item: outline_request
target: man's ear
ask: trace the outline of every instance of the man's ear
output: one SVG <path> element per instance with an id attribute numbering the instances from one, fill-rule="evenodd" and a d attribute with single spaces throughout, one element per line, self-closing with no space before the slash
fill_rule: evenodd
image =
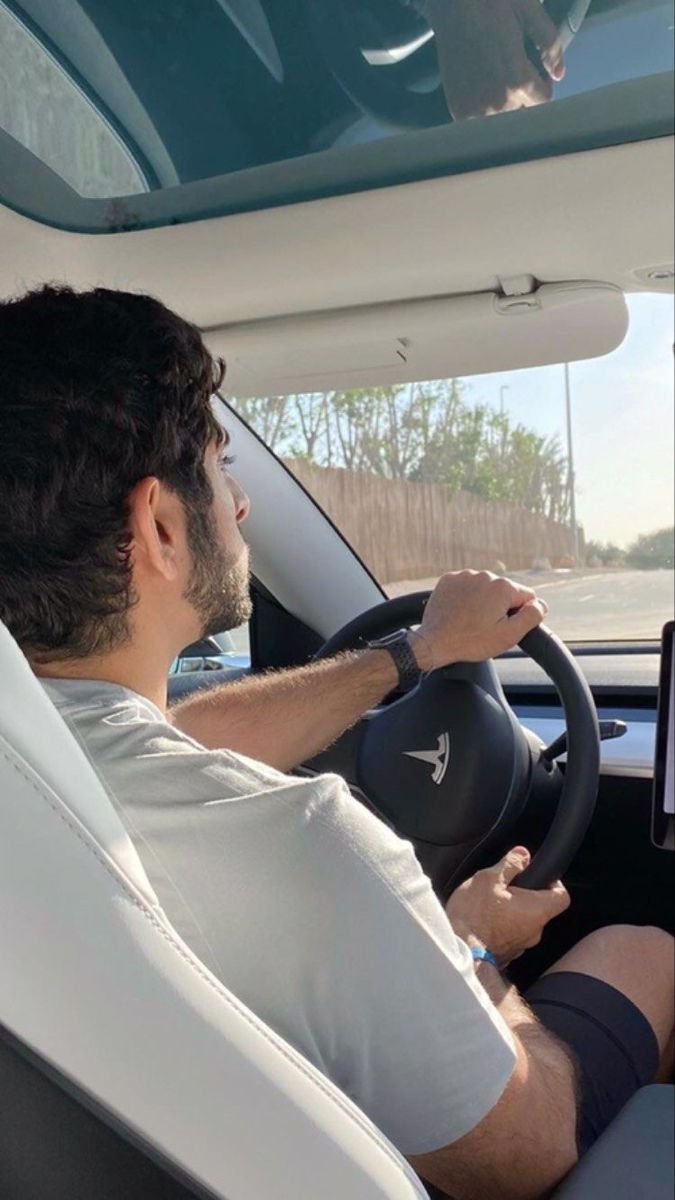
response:
<path id="1" fill-rule="evenodd" d="M 132 490 L 128 499 L 129 523 L 132 536 L 132 556 L 136 568 L 158 574 L 168 581 L 173 581 L 179 573 L 179 562 L 184 534 L 184 514 L 178 496 L 152 475 L 139 481 Z"/>

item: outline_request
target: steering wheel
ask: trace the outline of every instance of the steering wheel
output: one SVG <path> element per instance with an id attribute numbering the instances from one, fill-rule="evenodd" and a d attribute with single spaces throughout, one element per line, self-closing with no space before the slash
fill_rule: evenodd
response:
<path id="1" fill-rule="evenodd" d="M 507 702 L 493 662 L 460 663 L 434 671 L 411 693 L 373 712 L 353 731 L 348 764 L 331 767 L 331 751 L 321 758 L 321 769 L 338 769 L 365 803 L 401 835 L 411 841 L 438 894 L 444 899 L 472 870 L 475 862 L 502 839 L 529 801 L 551 795 L 558 801 L 551 827 L 529 866 L 518 879 L 519 887 L 546 888 L 565 873 L 589 826 L 596 804 L 600 761 L 600 736 L 597 714 L 589 686 L 567 647 L 543 624 L 524 638 L 520 647 L 546 672 L 561 698 L 567 726 L 568 752 L 565 772 L 542 756 L 543 743 L 520 723 Z M 314 657 L 324 658 L 421 621 L 430 592 L 419 592 L 387 601 L 358 616 L 328 640 Z"/>
<path id="2" fill-rule="evenodd" d="M 449 123 L 450 118 L 441 82 L 433 33 L 414 7 L 389 0 L 304 0 L 315 39 L 336 81 L 360 111 L 397 128 L 425 128 Z M 568 48 L 584 22 L 592 0 L 545 0 L 545 7 L 559 31 L 564 50 Z"/>

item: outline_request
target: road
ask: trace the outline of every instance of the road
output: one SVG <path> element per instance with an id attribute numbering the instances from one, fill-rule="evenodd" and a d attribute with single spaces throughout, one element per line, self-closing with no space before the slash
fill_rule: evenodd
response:
<path id="1" fill-rule="evenodd" d="M 673 571 L 587 570 L 582 571 L 518 572 L 510 573 L 510 577 L 526 584 L 544 597 L 551 608 L 546 623 L 564 640 L 585 641 L 660 639 L 663 624 L 673 619 L 675 577 Z M 384 586 L 388 596 L 394 596 L 432 588 L 437 580 L 430 578 L 414 581 L 402 581 Z M 248 654 L 248 625 L 231 633 L 237 654 Z"/>
<path id="2" fill-rule="evenodd" d="M 578 571 L 525 572 L 511 573 L 510 577 L 518 580 L 537 591 L 549 603 L 550 611 L 547 622 L 564 640 L 659 639 L 664 622 L 673 619 L 675 577 L 673 571 L 653 571 L 586 569 Z M 415 580 L 386 585 L 387 595 L 394 596 L 433 587 L 435 579 Z"/>

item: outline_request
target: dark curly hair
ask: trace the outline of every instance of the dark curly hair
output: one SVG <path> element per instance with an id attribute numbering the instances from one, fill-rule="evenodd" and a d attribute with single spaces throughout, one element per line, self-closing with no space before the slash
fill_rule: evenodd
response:
<path id="1" fill-rule="evenodd" d="M 69 287 L 49 285 L 0 304 L 0 616 L 28 656 L 36 662 L 105 653 L 126 639 L 133 594 L 127 500 L 137 481 L 154 474 L 180 497 L 187 511 L 207 511 L 214 497 L 203 464 L 209 442 L 223 438 L 209 400 L 221 384 L 225 367 L 211 358 L 197 329 L 151 297 L 100 288 L 78 293 Z"/>

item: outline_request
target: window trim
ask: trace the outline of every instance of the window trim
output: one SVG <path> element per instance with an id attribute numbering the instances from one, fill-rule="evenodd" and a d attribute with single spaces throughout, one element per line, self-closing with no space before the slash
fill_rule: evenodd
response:
<path id="1" fill-rule="evenodd" d="M 93 112 L 131 162 L 147 192 L 161 188 L 161 183 L 148 158 L 101 97 L 82 75 L 70 60 L 54 42 L 24 10 L 18 0 L 0 0 L 0 5 L 54 65 Z M 33 157 L 58 178 L 80 200 L 92 199 L 80 195 L 68 182 L 24 146 L 25 151 Z M 109 203 L 110 198 L 94 198 L 96 203 Z M 7 137 L 13 137 L 3 130 Z"/>
<path id="2" fill-rule="evenodd" d="M 479 122 L 458 123 L 379 141 L 374 155 L 371 143 L 331 150 L 127 197 L 100 199 L 83 197 L 5 131 L 0 130 L 1 203 L 38 222 L 65 231 L 106 234 L 188 223 L 215 217 L 268 210 L 289 205 L 521 163 L 672 136 L 675 126 L 672 102 L 673 73 L 668 71 L 559 100 L 553 106 L 527 109 Z"/>

